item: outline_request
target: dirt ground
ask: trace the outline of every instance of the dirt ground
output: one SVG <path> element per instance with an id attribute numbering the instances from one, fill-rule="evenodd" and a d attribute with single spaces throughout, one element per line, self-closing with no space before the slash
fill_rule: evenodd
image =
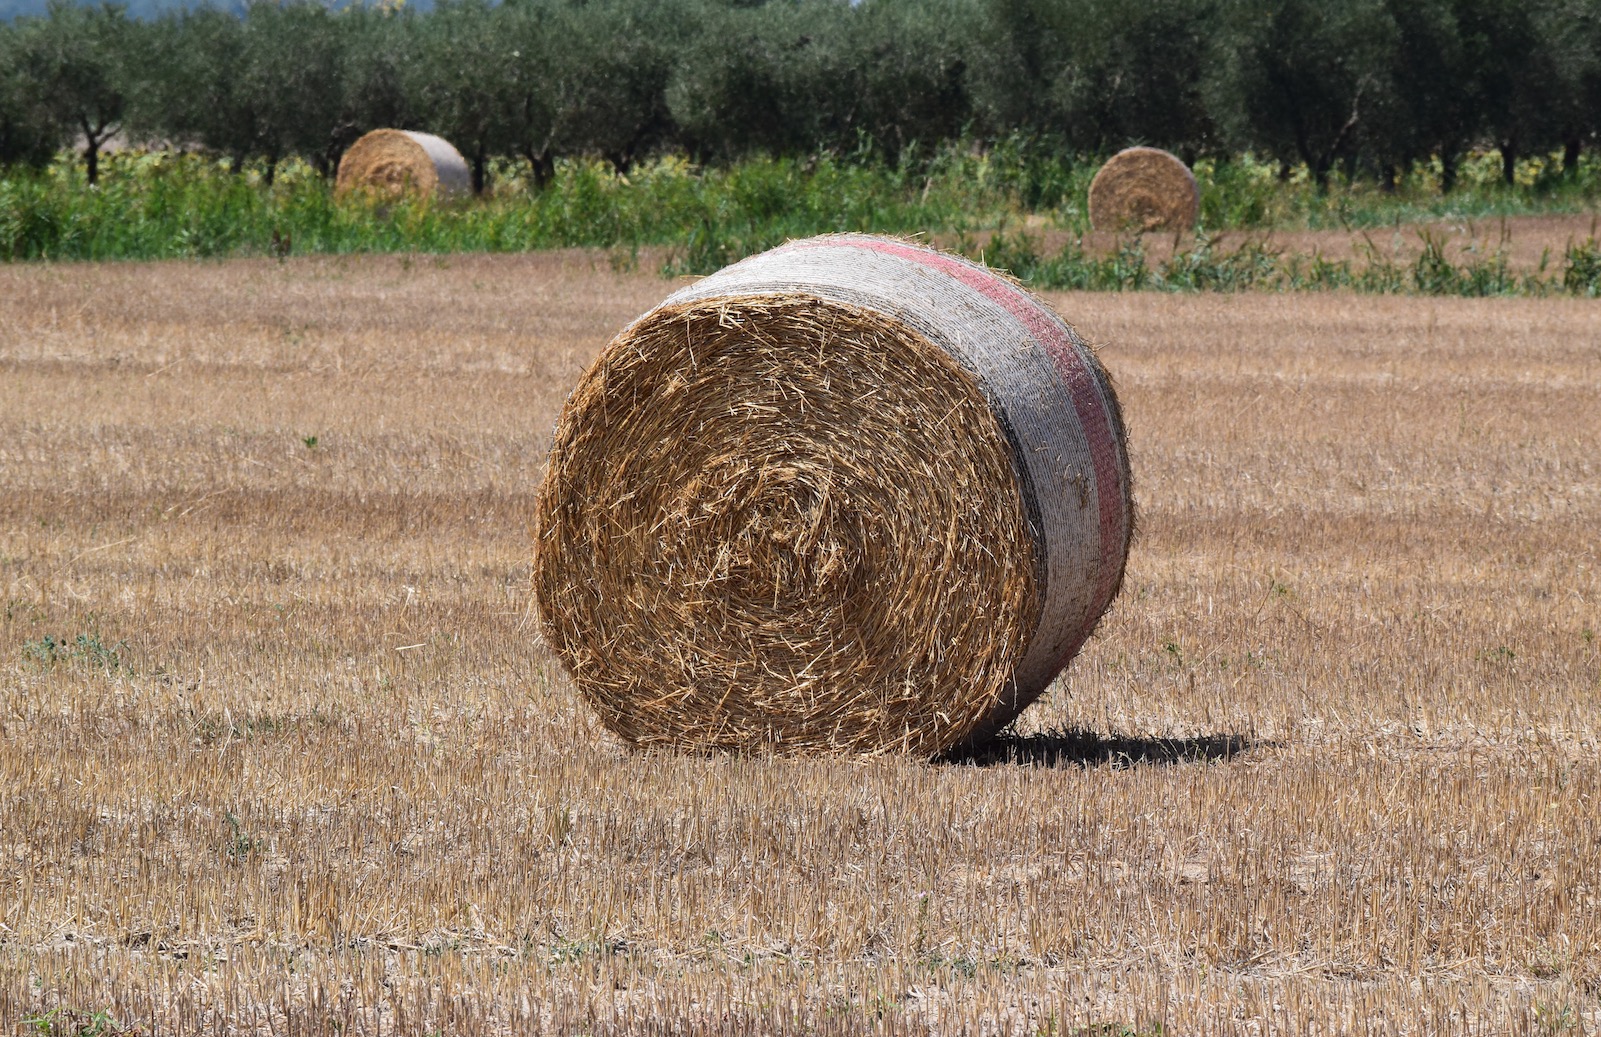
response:
<path id="1" fill-rule="evenodd" d="M 1004 745 L 958 764 L 631 754 L 596 723 L 544 649 L 527 610 L 532 501 L 563 395 L 610 335 L 672 288 L 648 269 L 618 273 L 602 254 L 0 267 L 0 1026 L 17 1033 L 307 1034 L 674 1033 L 1601 1033 L 1601 303 L 1566 299 L 1450 300 L 1343 295 L 1050 295 L 1051 303 L 1101 348 L 1127 415 L 1141 524 L 1123 593 L 1092 643 Z"/>

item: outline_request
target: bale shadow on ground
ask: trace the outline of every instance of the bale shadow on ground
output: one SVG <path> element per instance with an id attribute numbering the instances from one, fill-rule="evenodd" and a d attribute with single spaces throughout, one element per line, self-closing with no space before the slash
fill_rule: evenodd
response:
<path id="1" fill-rule="evenodd" d="M 1038 767 L 1103 766 L 1119 769 L 1139 765 L 1167 765 L 1224 761 L 1263 744 L 1236 734 L 1207 735 L 1190 738 L 1147 738 L 1112 736 L 1081 730 L 1058 730 L 1025 735 L 1002 734 L 981 744 L 952 750 L 939 761 L 947 764 L 985 767 L 1001 765 L 1034 766 Z"/>

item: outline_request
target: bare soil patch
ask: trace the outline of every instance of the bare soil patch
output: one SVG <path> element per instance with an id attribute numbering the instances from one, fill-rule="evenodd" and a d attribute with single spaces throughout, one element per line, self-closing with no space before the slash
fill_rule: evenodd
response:
<path id="1" fill-rule="evenodd" d="M 1165 1032 L 1589 1032 L 1601 1027 L 1601 313 L 1595 302 L 1302 296 L 1056 295 L 1050 301 L 1099 346 L 1125 402 L 1141 522 L 1121 599 L 1069 673 L 995 750 L 957 763 L 802 761 L 628 754 L 603 731 L 550 660 L 529 613 L 529 520 L 557 409 L 582 368 L 616 330 L 670 291 L 652 272 L 616 273 L 602 254 L 0 267 L 0 1018 L 13 1030 L 55 1008 L 57 1033 L 107 1012 L 129 1033 L 911 1032 L 1064 1033 L 1103 1022 Z"/>

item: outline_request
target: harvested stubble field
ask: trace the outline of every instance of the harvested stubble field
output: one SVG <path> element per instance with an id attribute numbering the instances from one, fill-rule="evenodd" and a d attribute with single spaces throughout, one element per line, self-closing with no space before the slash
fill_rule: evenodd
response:
<path id="1" fill-rule="evenodd" d="M 984 758 L 945 763 L 629 755 L 581 708 L 538 640 L 528 601 L 531 504 L 562 395 L 611 333 L 669 291 L 653 273 L 614 273 L 603 256 L 524 256 L 0 268 L 0 1021 L 17 1032 L 229 1033 L 774 1032 L 1596 1032 L 1601 1026 L 1601 311 L 1594 302 L 1301 296 L 1053 295 L 1051 301 L 1101 347 L 1125 399 L 1142 521 L 1123 595 L 1083 655 L 1014 736 Z"/>

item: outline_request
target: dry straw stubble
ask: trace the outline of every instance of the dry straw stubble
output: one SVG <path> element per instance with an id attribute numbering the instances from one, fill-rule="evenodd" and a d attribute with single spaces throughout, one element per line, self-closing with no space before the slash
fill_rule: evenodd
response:
<path id="1" fill-rule="evenodd" d="M 1072 347 L 1084 384 L 1074 400 L 1024 320 L 1004 306 L 1043 307 L 1011 284 L 970 263 L 888 239 L 839 235 L 800 242 L 743 262 L 679 293 L 620 334 L 585 375 L 563 411 L 539 502 L 535 589 L 547 639 L 607 726 L 634 744 L 795 752 L 906 752 L 930 756 L 1003 725 L 1040 693 L 1080 645 L 1115 593 L 1127 550 L 1128 479 L 1119 420 L 1103 373 L 1058 318 L 1049 328 Z M 1011 388 L 983 363 L 1022 355 L 1034 362 Z M 1077 405 L 1098 414 L 1106 451 L 1091 460 Z M 1004 406 L 1009 388 L 1052 413 Z M 1079 437 L 1069 446 L 1051 440 L 1065 429 Z"/>
<path id="2" fill-rule="evenodd" d="M 1130 420 L 1145 512 L 1124 603 L 1071 667 L 1069 687 L 1022 717 L 1024 766 L 960 767 L 683 757 L 641 765 L 620 756 L 521 621 L 527 532 L 548 431 L 579 374 L 619 328 L 662 298 L 654 273 L 614 273 L 602 254 L 464 256 L 442 267 L 387 256 L 0 268 L 10 334 L 0 340 L 0 868 L 0 1020 L 108 1011 L 126 1031 L 239 1034 L 801 1033 L 1157 1030 L 1172 1034 L 1601 1032 L 1600 641 L 1585 639 L 1601 609 L 1601 432 L 1573 416 L 1601 414 L 1591 301 L 1076 293 L 1050 299 L 1104 339 Z M 23 645 L 83 631 L 86 612 L 129 667 L 114 674 L 72 658 L 47 667 Z M 1167 755 L 1232 733 L 1253 747 L 1210 764 Z M 1065 750 L 1043 731 L 1083 731 Z"/>
<path id="3" fill-rule="evenodd" d="M 1092 225 L 1098 230 L 1122 231 L 1187 230 L 1194 226 L 1198 215 L 1199 191 L 1193 174 L 1183 161 L 1165 150 L 1147 147 L 1132 147 L 1117 153 L 1098 171 L 1089 188 L 1089 211 Z"/>
<path id="4" fill-rule="evenodd" d="M 451 198 L 471 194 L 471 174 L 463 157 L 447 140 L 431 134 L 379 128 L 364 135 L 341 157 L 336 180 L 336 191 L 342 195 L 358 189 L 391 199 L 412 193 L 425 197 Z"/>

